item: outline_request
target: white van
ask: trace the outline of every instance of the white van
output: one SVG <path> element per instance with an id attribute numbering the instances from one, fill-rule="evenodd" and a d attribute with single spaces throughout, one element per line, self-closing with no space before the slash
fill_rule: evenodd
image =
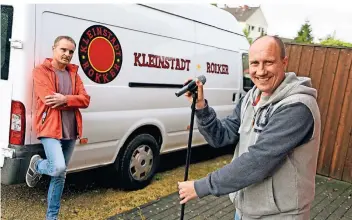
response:
<path id="1" fill-rule="evenodd" d="M 251 83 L 244 73 L 248 66 L 247 54 L 249 45 L 237 21 L 230 13 L 209 4 L 61 4 L 15 5 L 11 3 L 1 6 L 1 69 L 0 92 L 0 111 L 1 183 L 6 184 L 24 183 L 25 175 L 31 156 L 36 153 L 45 156 L 42 146 L 37 139 L 33 123 L 36 109 L 33 91 L 32 69 L 46 58 L 52 56 L 51 48 L 56 37 L 60 35 L 68 35 L 76 41 L 77 45 L 72 62 L 80 66 L 78 72 L 92 101 L 88 109 L 82 109 L 83 123 L 83 138 L 78 141 L 67 172 L 74 172 L 109 165 L 115 167 L 117 180 L 122 182 L 124 187 L 136 189 L 146 186 L 152 178 L 157 168 L 160 155 L 187 148 L 191 110 L 189 102 L 183 97 L 176 97 L 175 92 L 182 87 L 186 79 L 202 75 L 206 76 L 205 94 L 210 104 L 221 117 L 231 114 L 234 108 L 234 103 L 246 92 L 244 88 Z M 194 125 L 193 147 L 207 144 Z"/>

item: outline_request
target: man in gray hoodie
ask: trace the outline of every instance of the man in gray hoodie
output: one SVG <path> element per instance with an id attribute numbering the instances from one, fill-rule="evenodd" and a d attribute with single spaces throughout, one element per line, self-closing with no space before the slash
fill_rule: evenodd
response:
<path id="1" fill-rule="evenodd" d="M 249 74 L 255 85 L 239 102 L 234 109 L 233 114 L 221 120 L 217 118 L 216 113 L 204 97 L 202 83 L 198 81 L 198 96 L 196 106 L 196 119 L 199 130 L 210 145 L 214 147 L 220 147 L 230 145 L 236 145 L 233 160 L 229 164 L 199 180 L 182 182 L 178 183 L 181 205 L 196 197 L 201 198 L 211 194 L 217 196 L 230 194 L 230 198 L 236 208 L 235 218 L 244 220 L 257 219 L 283 220 L 288 219 L 309 220 L 310 207 L 315 195 L 315 178 L 318 153 L 320 142 L 320 131 L 321 127 L 320 114 L 316 99 L 317 91 L 313 88 L 309 78 L 297 77 L 295 73 L 285 73 L 285 68 L 288 62 L 285 52 L 284 44 L 279 38 L 271 36 L 265 36 L 256 40 L 249 49 Z M 191 94 L 187 93 L 187 98 L 191 101 Z"/>

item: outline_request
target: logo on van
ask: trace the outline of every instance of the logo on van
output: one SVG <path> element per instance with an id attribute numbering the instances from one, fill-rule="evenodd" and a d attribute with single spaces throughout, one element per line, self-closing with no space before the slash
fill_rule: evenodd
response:
<path id="1" fill-rule="evenodd" d="M 100 25 L 93 25 L 86 29 L 82 35 L 79 42 L 79 48 L 78 53 L 81 66 L 85 74 L 93 81 L 100 84 L 104 84 L 109 83 L 114 80 L 119 73 L 121 69 L 122 61 L 122 51 L 121 46 L 118 39 L 114 33 L 108 28 L 104 26 Z"/>

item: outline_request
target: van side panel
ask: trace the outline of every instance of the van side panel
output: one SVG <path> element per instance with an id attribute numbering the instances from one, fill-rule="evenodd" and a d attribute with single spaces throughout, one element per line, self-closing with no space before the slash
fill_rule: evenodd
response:
<path id="1" fill-rule="evenodd" d="M 38 53 L 36 59 L 41 63 L 43 59 L 52 55 L 51 47 L 56 36 L 67 35 L 73 37 L 77 44 L 77 49 L 71 63 L 80 65 L 79 74 L 91 99 L 90 107 L 82 110 L 83 120 L 83 137 L 88 138 L 88 144 L 82 145 L 77 144 L 69 169 L 73 170 L 113 163 L 118 150 L 119 141 L 127 136 L 133 129 L 144 124 L 151 123 L 162 129 L 164 143 L 162 151 L 166 151 L 172 148 L 184 146 L 187 141 L 188 134 L 187 127 L 189 123 L 190 105 L 183 97 L 177 98 L 174 93 L 179 88 L 149 88 L 129 87 L 130 83 L 154 83 L 178 85 L 182 85 L 186 79 L 195 77 L 195 66 L 194 62 L 195 44 L 194 22 L 140 6 L 97 6 L 83 5 L 66 7 L 47 5 L 38 5 L 37 10 L 38 21 L 37 46 Z M 80 38 L 87 28 L 98 24 L 108 28 L 116 35 L 120 44 L 122 53 L 122 62 L 121 69 L 115 79 L 105 84 L 96 83 L 85 74 L 79 60 Z M 188 61 L 188 65 L 184 63 L 184 70 L 176 70 L 176 61 L 170 62 L 168 68 L 159 68 L 143 66 L 146 62 L 156 62 L 150 60 L 149 55 L 156 55 Z M 100 16 L 96 11 L 103 11 L 107 14 L 114 14 L 114 16 Z M 181 29 L 186 31 L 175 34 L 175 31 Z M 142 54 L 146 54 L 144 62 Z"/>
<path id="2" fill-rule="evenodd" d="M 208 26 L 203 24 L 197 23 L 196 26 L 196 39 L 197 43 L 196 50 L 196 62 L 200 64 L 200 68 L 196 75 L 202 74 L 206 76 L 207 81 L 204 87 L 204 94 L 210 106 L 214 108 L 219 118 L 223 118 L 229 115 L 231 115 L 234 108 L 233 95 L 240 92 L 242 75 L 241 70 L 241 58 L 238 47 L 239 44 L 235 41 L 241 41 L 241 36 L 214 28 Z M 194 143 L 202 143 L 204 140 L 202 135 L 197 131 L 194 136 Z M 198 128 L 196 124 L 194 128 Z"/>

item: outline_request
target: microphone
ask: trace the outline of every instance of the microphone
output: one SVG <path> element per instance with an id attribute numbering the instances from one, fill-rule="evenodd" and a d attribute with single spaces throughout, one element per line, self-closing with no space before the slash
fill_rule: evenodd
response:
<path id="1" fill-rule="evenodd" d="M 179 90 L 174 94 L 178 97 L 182 95 L 188 91 L 192 91 L 197 88 L 196 81 L 197 80 L 192 80 L 188 82 L 184 85 L 184 87 Z M 204 85 L 206 81 L 206 77 L 204 75 L 200 75 L 197 79 L 202 82 L 203 86 Z"/>

